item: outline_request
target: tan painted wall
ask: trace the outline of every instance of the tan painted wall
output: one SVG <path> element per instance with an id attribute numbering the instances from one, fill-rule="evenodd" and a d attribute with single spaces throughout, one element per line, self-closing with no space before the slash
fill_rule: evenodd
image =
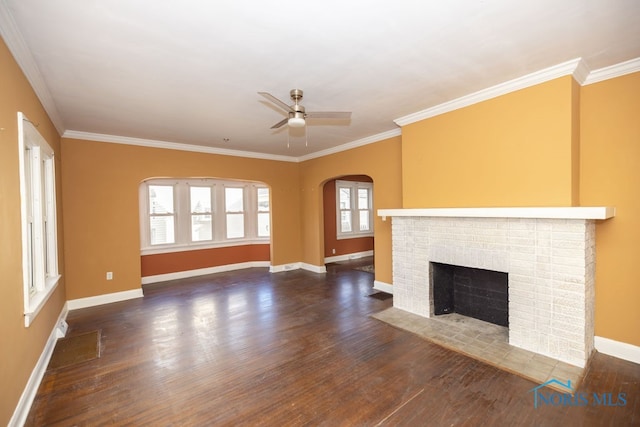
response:
<path id="1" fill-rule="evenodd" d="M 70 139 L 62 139 L 63 165 L 63 186 L 65 190 L 63 201 L 66 227 L 65 242 L 67 277 L 67 296 L 69 300 L 141 288 L 139 208 L 139 185 L 142 180 L 153 177 L 206 177 L 230 179 L 244 179 L 264 182 L 271 187 L 272 205 L 272 230 L 271 263 L 277 265 L 299 261 L 301 249 L 300 230 L 299 165 L 294 163 L 234 157 Z M 106 281 L 105 273 L 112 270 L 114 276 L 112 281 Z"/>
<path id="2" fill-rule="evenodd" d="M 403 200 L 404 208 L 448 207 L 535 206 L 571 206 L 575 198 L 577 182 L 574 170 L 577 165 L 577 158 L 574 154 L 577 145 L 572 143 L 577 122 L 572 118 L 575 108 L 573 92 L 577 90 L 572 77 L 568 76 L 408 125 L 402 128 L 402 152 Z"/>
<path id="3" fill-rule="evenodd" d="M 395 137 L 386 140 L 301 163 L 301 168 L 302 228 L 302 238 L 303 244 L 302 261 L 312 265 L 324 266 L 323 213 L 322 195 L 324 183 L 333 178 L 346 175 L 367 175 L 373 179 L 374 197 L 374 210 L 385 208 L 397 208 L 402 205 L 401 158 L 401 137 Z M 390 284 L 392 283 L 391 261 L 391 221 L 384 222 L 375 214 L 374 230 L 375 276 L 376 280 Z"/>
<path id="4" fill-rule="evenodd" d="M 60 138 L 29 84 L 1 39 L 0 40 L 0 311 L 1 315 L 0 328 L 0 425 L 6 425 L 10 420 L 26 384 L 63 307 L 65 300 L 62 215 L 61 211 L 60 164 Z M 17 112 L 22 111 L 32 122 L 39 124 L 38 130 L 56 152 L 58 211 L 58 224 L 61 283 L 30 327 L 25 329 L 23 313 L 22 249 L 20 211 Z"/>
<path id="5" fill-rule="evenodd" d="M 638 271 L 640 254 L 640 72 L 629 75 L 583 87 L 581 98 L 581 191 L 580 198 L 583 205 L 608 205 L 616 207 L 616 218 L 596 223 L 596 335 L 640 346 L 640 283 Z"/>

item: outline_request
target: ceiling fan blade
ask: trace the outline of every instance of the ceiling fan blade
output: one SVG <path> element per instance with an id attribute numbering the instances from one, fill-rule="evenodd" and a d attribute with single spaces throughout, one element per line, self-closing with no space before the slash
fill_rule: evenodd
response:
<path id="1" fill-rule="evenodd" d="M 308 118 L 318 118 L 339 119 L 351 119 L 351 112 L 307 112 L 305 116 Z"/>
<path id="2" fill-rule="evenodd" d="M 276 129 L 282 127 L 285 123 L 286 125 L 289 119 L 287 118 L 286 118 L 272 126 L 271 129 Z"/>
<path id="3" fill-rule="evenodd" d="M 294 110 L 288 105 L 282 101 L 270 94 L 265 92 L 258 92 L 258 94 L 264 97 L 276 105 L 288 112 L 294 112 Z"/>

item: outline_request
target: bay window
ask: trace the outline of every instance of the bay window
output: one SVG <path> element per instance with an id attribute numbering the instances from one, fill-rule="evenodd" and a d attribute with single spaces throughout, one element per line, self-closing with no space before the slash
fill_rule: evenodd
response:
<path id="1" fill-rule="evenodd" d="M 268 242 L 270 237 L 269 188 L 260 183 L 211 179 L 154 179 L 143 182 L 140 187 L 141 237 L 142 254 L 159 253 L 213 247 Z"/>

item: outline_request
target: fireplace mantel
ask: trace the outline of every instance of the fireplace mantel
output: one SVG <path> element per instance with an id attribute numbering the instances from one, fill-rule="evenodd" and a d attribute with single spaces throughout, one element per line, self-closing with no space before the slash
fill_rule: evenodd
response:
<path id="1" fill-rule="evenodd" d="M 548 219 L 584 219 L 603 220 L 611 218 L 615 216 L 615 207 L 491 207 L 489 208 L 428 208 L 406 209 L 378 209 L 378 215 L 385 221 L 387 216 L 394 217 L 445 217 L 488 218 L 525 218 Z"/>

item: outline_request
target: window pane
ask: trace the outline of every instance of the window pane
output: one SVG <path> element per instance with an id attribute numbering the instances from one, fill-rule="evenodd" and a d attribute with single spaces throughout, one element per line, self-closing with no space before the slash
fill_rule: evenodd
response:
<path id="1" fill-rule="evenodd" d="M 225 188 L 225 206 L 227 212 L 241 212 L 244 210 L 243 205 L 243 188 Z"/>
<path id="2" fill-rule="evenodd" d="M 211 213 L 211 187 L 195 187 L 191 186 L 190 189 L 190 193 L 191 213 Z"/>
<path id="3" fill-rule="evenodd" d="M 351 197 L 351 193 L 350 188 L 339 188 L 339 199 L 340 209 L 350 209 L 351 207 L 351 203 L 350 201 Z"/>
<path id="4" fill-rule="evenodd" d="M 192 235 L 191 240 L 195 242 L 198 241 L 203 241 L 212 240 L 212 215 L 192 215 L 192 221 L 191 225 Z"/>
<path id="5" fill-rule="evenodd" d="M 258 211 L 269 211 L 270 204 L 269 201 L 269 189 L 267 188 L 258 188 L 257 191 L 257 195 Z"/>
<path id="6" fill-rule="evenodd" d="M 270 214 L 268 213 L 258 213 L 257 220 L 258 218 L 258 236 L 261 237 L 269 237 L 270 235 L 270 228 L 269 230 L 270 224 L 269 225 L 270 219 L 269 220 Z"/>
<path id="7" fill-rule="evenodd" d="M 240 238 L 244 237 L 244 214 L 226 214 L 227 224 L 227 238 Z"/>
<path id="8" fill-rule="evenodd" d="M 352 224 L 351 211 L 342 211 L 341 214 L 341 221 L 340 228 L 341 232 L 351 232 L 352 230 Z"/>
<path id="9" fill-rule="evenodd" d="M 150 216 L 150 240 L 152 245 L 165 244 L 175 243 L 174 232 L 174 216 Z"/>
<path id="10" fill-rule="evenodd" d="M 370 230 L 369 219 L 369 211 L 367 210 L 361 210 L 359 213 L 359 219 L 360 231 L 366 231 Z"/>
<path id="11" fill-rule="evenodd" d="M 369 190 L 367 189 L 360 189 L 362 188 L 358 189 L 358 209 L 368 209 L 369 207 L 369 200 L 368 202 L 369 196 Z"/>
<path id="12" fill-rule="evenodd" d="M 149 205 L 151 214 L 166 214 L 164 213 L 172 214 L 174 213 L 173 190 L 173 186 L 149 185 Z"/>

